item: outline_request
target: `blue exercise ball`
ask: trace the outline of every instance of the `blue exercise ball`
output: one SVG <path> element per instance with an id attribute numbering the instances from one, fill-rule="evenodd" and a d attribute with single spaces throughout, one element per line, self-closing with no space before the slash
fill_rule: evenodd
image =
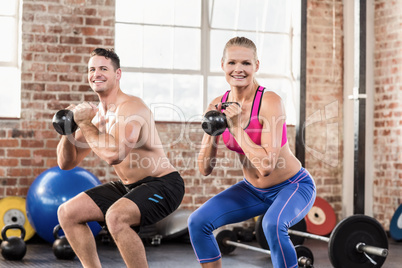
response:
<path id="1" fill-rule="evenodd" d="M 82 192 L 101 184 L 99 180 L 96 176 L 85 169 L 78 167 L 76 167 L 70 170 L 62 170 L 58 167 L 53 167 L 43 172 L 37 177 L 29 188 L 26 200 L 26 211 L 28 220 L 39 236 L 48 242 L 53 243 L 55 239 L 53 235 L 53 230 L 55 226 L 59 224 L 57 216 L 58 207 L 65 202 Z M 90 222 L 89 225 L 95 237 L 99 233 L 102 228 L 97 222 Z"/>

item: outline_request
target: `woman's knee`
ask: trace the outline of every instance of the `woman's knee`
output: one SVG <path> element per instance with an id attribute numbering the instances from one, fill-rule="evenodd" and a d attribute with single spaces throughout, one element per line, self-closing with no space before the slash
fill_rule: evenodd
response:
<path id="1" fill-rule="evenodd" d="M 200 209 L 198 209 L 191 214 L 188 219 L 188 227 L 190 232 L 201 231 L 211 232 L 213 231 L 213 227 L 211 223 L 207 220 L 208 217 L 202 216 L 204 215 Z"/>
<path id="2" fill-rule="evenodd" d="M 287 231 L 287 227 L 285 223 L 280 221 L 278 223 L 277 218 L 273 219 L 275 218 L 267 217 L 265 216 L 262 222 L 262 228 L 264 232 L 266 238 L 268 242 L 275 243 L 277 243 L 279 236 L 282 234 L 286 235 Z"/>

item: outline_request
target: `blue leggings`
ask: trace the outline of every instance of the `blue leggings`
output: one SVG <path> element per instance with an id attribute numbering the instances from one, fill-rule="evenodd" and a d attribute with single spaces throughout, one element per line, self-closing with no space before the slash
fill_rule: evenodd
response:
<path id="1" fill-rule="evenodd" d="M 204 263 L 216 261 L 221 258 L 221 254 L 215 238 L 212 231 L 220 227 L 229 224 L 244 221 L 259 215 L 265 214 L 262 223 L 263 230 L 270 248 L 272 264 L 275 268 L 284 267 L 297 267 L 297 258 L 295 250 L 288 234 L 288 228 L 292 226 L 304 218 L 313 205 L 316 195 L 315 183 L 309 173 L 302 167 L 296 175 L 282 183 L 266 189 L 257 188 L 253 186 L 245 179 L 218 194 L 206 202 L 199 208 L 190 215 L 188 222 L 189 231 L 191 242 L 197 258 L 200 263 Z"/>

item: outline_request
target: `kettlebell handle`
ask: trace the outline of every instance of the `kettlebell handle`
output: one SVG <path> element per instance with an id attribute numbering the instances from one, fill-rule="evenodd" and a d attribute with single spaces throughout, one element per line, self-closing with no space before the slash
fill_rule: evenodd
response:
<path id="1" fill-rule="evenodd" d="M 225 102 L 223 103 L 222 104 L 222 109 L 226 109 L 229 105 L 233 104 L 237 104 L 240 108 L 242 106 L 237 102 Z M 218 106 L 216 103 L 215 107 L 218 108 Z"/>
<path id="2" fill-rule="evenodd" d="M 60 224 L 58 224 L 54 227 L 53 231 L 53 235 L 55 239 L 59 239 L 62 237 L 60 237 L 58 232 L 63 229 L 61 228 Z"/>
<path id="3" fill-rule="evenodd" d="M 10 229 L 19 229 L 21 232 L 20 238 L 23 240 L 25 237 L 26 233 L 25 229 L 22 225 L 18 224 L 10 224 L 5 226 L 4 226 L 1 232 L 1 235 L 4 241 L 8 241 L 8 236 L 7 238 L 6 232 Z"/>

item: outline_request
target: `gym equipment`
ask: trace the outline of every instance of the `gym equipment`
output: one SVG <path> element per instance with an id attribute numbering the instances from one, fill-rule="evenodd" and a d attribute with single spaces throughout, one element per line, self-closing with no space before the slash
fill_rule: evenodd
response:
<path id="1" fill-rule="evenodd" d="M 24 241 L 26 241 L 33 237 L 35 233 L 34 229 L 29 222 L 27 217 L 26 210 L 26 201 L 24 198 L 15 196 L 10 196 L 4 198 L 0 200 L 0 229 L 7 225 L 14 224 L 22 225 L 25 230 L 25 234 Z M 20 233 L 20 231 L 16 229 L 14 230 L 12 229 L 8 231 L 9 236 L 18 236 Z"/>
<path id="2" fill-rule="evenodd" d="M 66 260 L 70 260 L 74 259 L 76 255 L 66 238 L 65 236 L 59 236 L 59 232 L 61 229 L 61 227 L 58 223 L 53 230 L 53 233 L 55 240 L 52 246 L 52 248 L 53 252 L 57 259 Z"/>
<path id="3" fill-rule="evenodd" d="M 219 111 L 215 110 L 211 110 L 206 113 L 203 118 L 202 123 L 202 127 L 205 132 L 209 135 L 214 136 L 218 136 L 222 134 L 225 130 L 227 127 L 226 115 Z M 229 105 L 234 104 L 234 103 L 240 106 L 240 104 L 236 102 L 224 102 L 226 103 L 222 103 L 222 109 L 226 109 Z"/>
<path id="4" fill-rule="evenodd" d="M 237 226 L 235 228 L 234 226 L 232 231 L 236 234 L 238 241 L 243 242 L 249 242 L 253 241 L 254 237 L 254 228 L 248 227 L 250 228 L 245 228 Z"/>
<path id="5" fill-rule="evenodd" d="M 237 235 L 233 231 L 229 230 L 222 230 L 217 234 L 216 239 L 219 247 L 222 254 L 228 254 L 235 250 L 237 246 L 238 247 L 254 251 L 263 253 L 271 256 L 271 252 L 269 250 L 256 247 L 244 244 L 237 242 Z M 297 245 L 295 247 L 298 260 L 299 267 L 313 267 L 314 259 L 313 253 L 306 246 Z"/>
<path id="6" fill-rule="evenodd" d="M 390 236 L 396 241 L 402 241 L 402 205 L 400 205 L 392 217 L 390 224 Z"/>
<path id="7" fill-rule="evenodd" d="M 70 170 L 62 170 L 58 167 L 53 167 L 43 172 L 37 177 L 29 188 L 26 200 L 26 209 L 28 219 L 38 235 L 50 243 L 54 243 L 53 228 L 58 224 L 57 211 L 59 206 L 78 194 L 86 190 L 101 184 L 97 177 L 88 171 L 80 167 L 76 167 Z M 96 222 L 90 222 L 89 225 L 95 237 L 98 234 L 102 227 Z"/>
<path id="8" fill-rule="evenodd" d="M 265 249 L 269 249 L 269 246 L 262 228 L 262 220 L 263 216 L 259 216 L 255 225 L 255 233 L 256 239 L 261 248 Z M 306 223 L 305 219 L 303 219 L 289 229 L 294 230 L 305 232 L 306 232 Z M 294 246 L 295 245 L 302 245 L 304 242 L 305 238 L 300 236 L 292 235 L 290 233 L 290 238 Z"/>
<path id="9" fill-rule="evenodd" d="M 2 228 L 1 234 L 3 241 L 1 244 L 1 253 L 3 257 L 7 260 L 21 260 L 25 255 L 27 250 L 26 245 L 24 241 L 25 235 L 25 230 L 22 225 L 16 224 L 10 224 L 12 225 L 7 225 Z M 7 237 L 6 232 L 10 229 L 19 229 L 21 233 L 20 237 L 14 236 Z"/>
<path id="10" fill-rule="evenodd" d="M 326 242 L 329 244 L 328 251 L 331 263 L 336 268 L 350 268 L 381 267 L 385 260 L 388 254 L 388 240 L 387 235 L 379 222 L 373 218 L 365 215 L 353 215 L 343 220 L 336 225 L 329 238 L 295 230 L 288 229 L 289 234 L 318 240 Z"/>
<path id="11" fill-rule="evenodd" d="M 187 221 L 192 212 L 193 211 L 182 209 L 177 209 L 169 215 L 155 224 L 157 233 L 162 236 L 163 239 L 173 239 L 185 235 L 188 231 L 188 226 Z"/>
<path id="12" fill-rule="evenodd" d="M 336 215 L 332 207 L 324 198 L 316 197 L 315 201 L 313 206 L 308 213 L 305 218 L 306 222 L 307 232 L 313 234 L 325 236 L 330 234 L 336 225 Z"/>
<path id="13" fill-rule="evenodd" d="M 58 111 L 53 117 L 52 124 L 58 134 L 63 135 L 68 135 L 73 133 L 77 130 L 78 126 L 75 122 L 74 119 L 73 112 L 70 110 L 65 109 Z"/>

